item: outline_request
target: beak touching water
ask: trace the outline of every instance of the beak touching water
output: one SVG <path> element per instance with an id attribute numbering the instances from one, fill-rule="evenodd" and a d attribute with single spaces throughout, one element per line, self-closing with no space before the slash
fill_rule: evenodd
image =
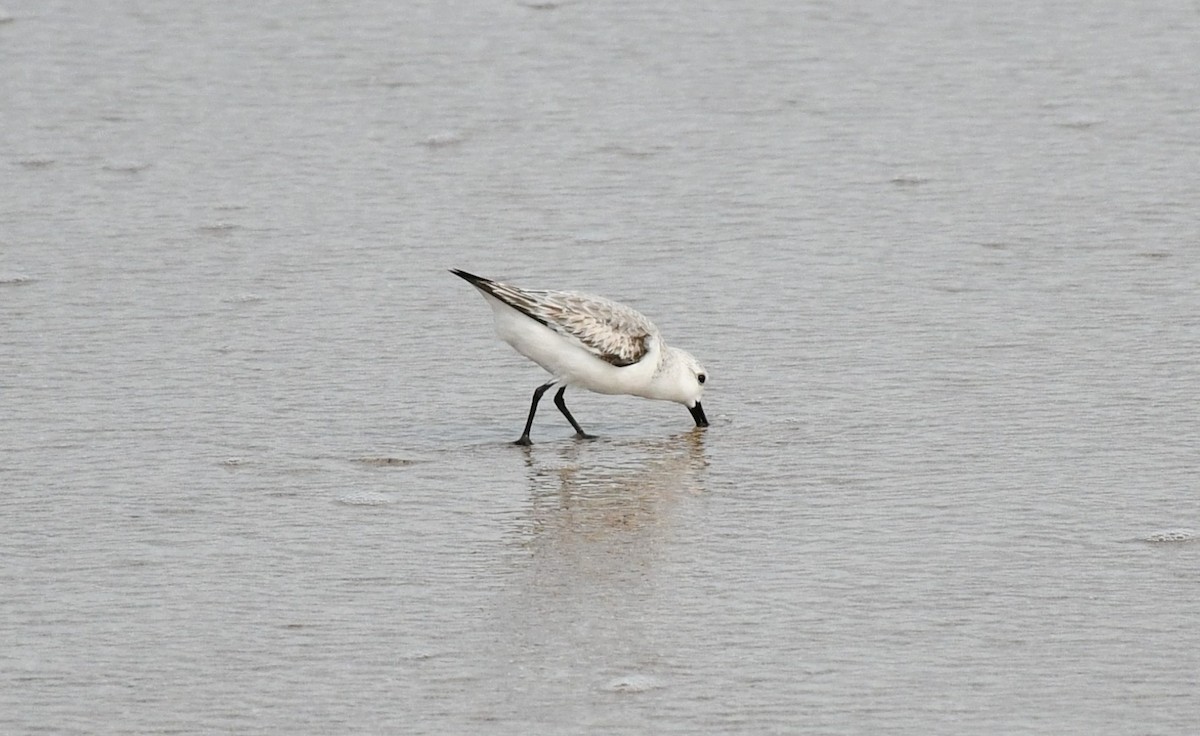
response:
<path id="1" fill-rule="evenodd" d="M 706 427 L 710 425 L 705 415 L 700 402 L 698 400 L 689 410 L 696 423 L 696 427 Z"/>

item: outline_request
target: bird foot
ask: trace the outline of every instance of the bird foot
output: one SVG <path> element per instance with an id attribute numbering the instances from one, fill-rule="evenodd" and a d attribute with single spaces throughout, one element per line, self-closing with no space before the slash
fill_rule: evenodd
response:
<path id="1" fill-rule="evenodd" d="M 524 435 L 517 440 L 513 444 L 520 446 L 530 446 L 533 444 L 528 435 Z"/>
<path id="2" fill-rule="evenodd" d="M 595 435 L 589 434 L 585 432 L 580 431 L 574 435 L 575 439 L 584 440 L 592 440 L 599 438 Z"/>

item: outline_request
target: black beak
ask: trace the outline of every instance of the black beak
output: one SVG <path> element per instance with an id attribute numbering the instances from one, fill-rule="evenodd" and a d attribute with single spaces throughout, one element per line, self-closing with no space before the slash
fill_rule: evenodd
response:
<path id="1" fill-rule="evenodd" d="M 696 423 L 696 427 L 706 427 L 710 425 L 706 418 L 700 402 L 698 400 L 694 406 L 689 408 L 691 414 Z"/>

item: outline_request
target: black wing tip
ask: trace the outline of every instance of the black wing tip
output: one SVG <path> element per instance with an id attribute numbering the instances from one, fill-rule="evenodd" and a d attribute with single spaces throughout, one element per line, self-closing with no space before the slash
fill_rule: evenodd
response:
<path id="1" fill-rule="evenodd" d="M 531 312 L 527 305 L 513 299 L 510 293 L 513 288 L 507 287 L 505 291 L 497 288 L 505 285 L 452 267 L 449 271 L 470 283 L 482 292 L 500 301 L 530 318 L 548 327 L 548 322 L 544 319 Z"/>
<path id="2" fill-rule="evenodd" d="M 484 278 L 456 268 L 448 269 L 451 273 L 475 285 L 489 282 L 489 279 Z"/>

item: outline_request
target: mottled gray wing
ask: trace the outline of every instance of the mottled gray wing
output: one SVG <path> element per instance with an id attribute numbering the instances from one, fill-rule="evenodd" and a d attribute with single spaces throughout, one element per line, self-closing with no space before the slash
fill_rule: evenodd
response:
<path id="1" fill-rule="evenodd" d="M 657 329 L 645 316 L 633 309 L 600 297 L 568 292 L 544 292 L 538 303 L 543 314 L 548 317 L 548 326 L 560 333 L 578 340 L 587 349 L 602 359 L 616 366 L 627 366 L 640 361 L 649 349 L 648 338 L 657 333 Z"/>
<path id="2" fill-rule="evenodd" d="M 647 338 L 657 334 L 657 328 L 642 314 L 628 307 L 604 298 L 572 292 L 527 290 L 490 280 L 484 288 L 495 297 L 562 335 L 576 341 L 582 347 L 609 363 L 618 367 L 634 364 L 643 358 L 649 349 Z"/>

